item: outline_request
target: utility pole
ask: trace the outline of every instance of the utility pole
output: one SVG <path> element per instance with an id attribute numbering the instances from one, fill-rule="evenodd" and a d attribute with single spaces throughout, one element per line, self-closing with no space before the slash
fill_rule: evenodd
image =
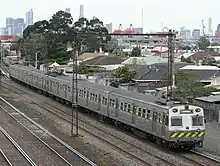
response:
<path id="1" fill-rule="evenodd" d="M 35 67 L 37 70 L 38 61 L 37 63 L 38 59 L 38 56 L 36 51 L 35 56 Z"/>
<path id="2" fill-rule="evenodd" d="M 72 70 L 73 71 L 72 76 L 72 107 L 71 124 L 71 136 L 74 136 L 73 132 L 74 118 L 74 108 L 75 110 L 75 122 L 76 120 L 75 124 L 76 128 L 75 130 L 76 130 L 75 136 L 78 136 L 78 75 L 77 58 L 78 60 L 77 55 L 77 46 L 78 44 L 76 38 L 77 34 L 75 32 L 74 39 L 74 45 L 72 61 L 73 65 Z M 75 97 L 75 102 L 74 100 Z M 75 62 L 75 66 L 74 64 Z"/>
<path id="3" fill-rule="evenodd" d="M 3 87 L 1 86 L 2 84 L 2 74 L 3 76 L 2 70 L 2 66 L 3 52 L 3 45 L 1 43 L 0 48 L 1 46 L 1 51 L 0 56 L 1 56 L 0 69 L 1 69 L 0 74 L 0 87 Z"/>
<path id="4" fill-rule="evenodd" d="M 174 60 L 174 56 L 175 44 L 175 40 L 176 34 L 170 30 L 169 31 L 170 35 L 168 37 L 168 77 L 167 94 L 167 100 L 171 99 L 172 101 L 173 97 L 173 89 L 175 85 L 175 77 Z M 169 90 L 170 92 L 170 99 L 168 95 L 169 94 Z M 170 85 L 170 89 L 169 87 Z"/>

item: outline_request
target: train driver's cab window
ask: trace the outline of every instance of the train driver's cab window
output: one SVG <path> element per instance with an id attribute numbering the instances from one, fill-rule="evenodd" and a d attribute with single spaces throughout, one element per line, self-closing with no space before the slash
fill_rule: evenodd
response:
<path id="1" fill-rule="evenodd" d="M 171 117 L 171 126 L 182 126 L 182 117 Z"/>
<path id="2" fill-rule="evenodd" d="M 192 126 L 203 126 L 203 117 L 201 116 L 192 116 Z"/>

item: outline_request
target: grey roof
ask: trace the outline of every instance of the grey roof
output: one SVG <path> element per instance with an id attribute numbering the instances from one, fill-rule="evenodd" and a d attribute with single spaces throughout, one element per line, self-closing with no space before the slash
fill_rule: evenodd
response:
<path id="1" fill-rule="evenodd" d="M 191 74 L 196 76 L 196 78 L 197 76 L 199 80 L 210 80 L 220 76 L 220 69 L 218 70 L 186 70 L 182 69 L 180 70 L 188 73 L 192 73 Z"/>
<path id="2" fill-rule="evenodd" d="M 135 77 L 135 80 L 161 80 L 167 72 L 168 70 L 168 63 L 156 63 L 156 64 L 144 66 L 142 66 L 139 68 Z M 175 63 L 174 67 L 176 71 L 182 67 L 186 66 L 187 64 L 188 63 L 184 63 L 180 62 L 182 63 Z"/>
<path id="3" fill-rule="evenodd" d="M 199 100 L 211 103 L 218 102 L 220 101 L 220 95 L 215 95 L 217 96 L 209 96 L 196 98 L 196 100 Z"/>
<path id="4" fill-rule="evenodd" d="M 121 64 L 124 60 L 123 61 L 120 57 L 116 56 L 107 56 L 103 55 L 105 56 L 98 56 L 93 58 L 89 60 L 84 61 L 82 62 L 83 64 L 92 65 L 108 65 Z"/>

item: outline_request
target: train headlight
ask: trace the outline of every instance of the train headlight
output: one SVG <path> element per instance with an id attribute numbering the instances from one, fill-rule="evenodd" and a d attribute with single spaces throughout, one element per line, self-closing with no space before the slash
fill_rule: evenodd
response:
<path id="1" fill-rule="evenodd" d="M 173 109 L 173 112 L 176 113 L 178 112 L 178 109 Z"/>
<path id="2" fill-rule="evenodd" d="M 195 109 L 195 112 L 200 112 L 201 110 L 202 109 L 199 108 Z"/>

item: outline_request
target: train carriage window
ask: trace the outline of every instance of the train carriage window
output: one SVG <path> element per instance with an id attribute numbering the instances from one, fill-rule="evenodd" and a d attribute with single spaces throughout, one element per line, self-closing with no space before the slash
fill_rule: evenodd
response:
<path id="1" fill-rule="evenodd" d="M 141 116 L 142 108 L 140 107 L 138 107 L 137 116 Z"/>
<path id="2" fill-rule="evenodd" d="M 147 110 L 147 118 L 148 120 L 152 120 L 151 115 L 151 111 L 149 110 Z"/>
<path id="3" fill-rule="evenodd" d="M 162 120 L 161 113 L 159 113 L 158 118 L 158 122 L 161 123 L 162 123 Z"/>
<path id="4" fill-rule="evenodd" d="M 192 116 L 192 125 L 195 126 L 203 126 L 203 117 L 201 116 Z"/>
<path id="5" fill-rule="evenodd" d="M 129 107 L 127 109 L 128 113 L 131 113 L 131 105 L 129 103 L 127 107 Z"/>
<path id="6" fill-rule="evenodd" d="M 92 93 L 90 93 L 89 99 L 92 100 Z"/>
<path id="7" fill-rule="evenodd" d="M 95 94 L 95 102 L 98 102 L 98 96 L 99 95 Z"/>
<path id="8" fill-rule="evenodd" d="M 101 102 L 104 106 L 105 102 L 105 97 L 102 97 L 102 100 Z"/>
<path id="9" fill-rule="evenodd" d="M 182 126 L 182 117 L 171 117 L 171 126 Z"/>
<path id="10" fill-rule="evenodd" d="M 127 111 L 127 103 L 124 103 L 124 109 L 122 110 Z"/>
<path id="11" fill-rule="evenodd" d="M 156 112 L 154 112 L 153 121 L 157 121 L 158 117 L 158 113 Z"/>
<path id="12" fill-rule="evenodd" d="M 120 104 L 120 110 L 123 111 L 124 105 L 124 103 L 122 101 Z"/>
<path id="13" fill-rule="evenodd" d="M 106 97 L 105 99 L 105 103 L 103 104 L 107 105 L 107 101 L 108 102 Z"/>
<path id="14" fill-rule="evenodd" d="M 87 94 L 87 92 L 88 91 L 84 90 L 83 95 L 84 98 L 86 98 Z"/>
<path id="15" fill-rule="evenodd" d="M 92 100 L 95 101 L 95 94 L 93 94 Z"/>
<path id="16" fill-rule="evenodd" d="M 146 116 L 146 109 L 143 109 L 142 112 L 142 118 L 145 118 Z"/>
<path id="17" fill-rule="evenodd" d="M 67 86 L 69 87 L 67 88 L 69 93 L 71 90 L 70 86 Z"/>

